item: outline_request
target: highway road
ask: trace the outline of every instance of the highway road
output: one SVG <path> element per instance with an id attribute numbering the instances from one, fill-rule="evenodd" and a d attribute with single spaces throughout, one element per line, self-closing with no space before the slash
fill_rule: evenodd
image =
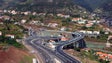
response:
<path id="1" fill-rule="evenodd" d="M 47 50 L 43 47 L 42 42 L 40 42 L 42 38 L 45 38 L 43 37 L 37 37 L 37 34 L 36 36 L 35 32 L 30 31 L 31 36 L 25 40 L 26 43 L 31 46 L 35 49 L 35 53 L 37 50 L 40 55 L 44 63 L 55 63 L 54 58 L 56 57 L 52 57 L 55 55 L 51 55 L 48 50 Z M 35 44 L 36 41 L 38 44 Z"/>
<path id="2" fill-rule="evenodd" d="M 40 53 L 42 58 L 45 63 L 57 63 L 53 60 L 56 58 L 57 59 L 62 63 L 82 63 L 76 59 L 75 59 L 67 54 L 63 51 L 63 47 L 70 44 L 77 42 L 85 37 L 84 36 L 82 33 L 75 32 L 72 34 L 75 34 L 75 37 L 72 39 L 68 41 L 64 42 L 63 43 L 58 45 L 55 50 L 56 51 L 53 51 L 46 47 L 42 44 L 42 39 L 48 39 L 52 37 L 39 37 L 36 32 L 35 32 L 31 30 L 29 31 L 30 33 L 30 37 L 26 39 L 26 42 Z"/>

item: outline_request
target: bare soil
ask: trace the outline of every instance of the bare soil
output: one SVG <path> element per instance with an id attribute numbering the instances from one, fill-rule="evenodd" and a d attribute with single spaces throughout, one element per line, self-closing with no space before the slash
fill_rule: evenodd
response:
<path id="1" fill-rule="evenodd" d="M 30 55 L 27 51 L 21 50 L 12 46 L 11 46 L 7 48 L 2 47 L 4 46 L 0 46 L 0 63 L 21 63 L 21 60 L 23 60 L 25 56 L 30 56 Z M 27 63 L 29 63 L 28 61 Z M 25 63 L 26 63 L 26 62 L 25 61 Z"/>

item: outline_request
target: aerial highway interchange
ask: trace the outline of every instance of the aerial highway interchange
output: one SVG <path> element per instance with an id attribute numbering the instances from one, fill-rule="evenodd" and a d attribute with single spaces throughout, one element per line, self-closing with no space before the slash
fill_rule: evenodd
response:
<path id="1" fill-rule="evenodd" d="M 31 46 L 31 47 L 35 49 L 35 51 L 38 51 L 39 55 L 40 55 L 42 60 L 43 60 L 43 63 L 82 63 L 80 61 L 70 56 L 66 53 L 63 51 L 63 47 L 76 42 L 80 42 L 84 37 L 85 36 L 81 33 L 77 32 L 70 33 L 75 35 L 74 36 L 72 39 L 71 39 L 62 43 L 55 47 L 55 50 L 52 50 L 44 45 L 43 45 L 42 41 L 44 40 L 42 39 L 49 39 L 54 37 L 44 36 L 38 36 L 38 33 L 36 31 L 32 30 L 31 30 L 29 31 L 30 35 L 27 39 L 26 37 L 25 43 L 26 43 Z M 81 43 L 81 46 L 82 48 L 86 47 L 85 43 Z"/>

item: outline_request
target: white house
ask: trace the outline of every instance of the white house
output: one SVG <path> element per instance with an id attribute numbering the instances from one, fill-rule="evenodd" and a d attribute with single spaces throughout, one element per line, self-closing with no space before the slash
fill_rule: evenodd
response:
<path id="1" fill-rule="evenodd" d="M 58 18 L 59 17 L 69 18 L 71 16 L 69 15 L 57 14 Z"/>
<path id="2" fill-rule="evenodd" d="M 57 14 L 58 17 L 64 17 L 64 15 L 62 14 Z"/>
<path id="3" fill-rule="evenodd" d="M 9 12 L 7 10 L 3 10 L 4 13 Z"/>
<path id="4" fill-rule="evenodd" d="M 106 30 L 104 34 L 109 34 L 108 30 L 107 32 Z"/>
<path id="5" fill-rule="evenodd" d="M 40 13 L 37 15 L 43 15 L 43 16 L 47 14 L 45 13 Z"/>
<path id="6" fill-rule="evenodd" d="M 48 27 L 56 28 L 58 25 L 57 23 L 50 23 L 49 22 Z"/>
<path id="7" fill-rule="evenodd" d="M 22 24 L 26 23 L 27 20 L 23 19 L 21 21 Z"/>
<path id="8" fill-rule="evenodd" d="M 27 11 L 22 14 L 27 15 L 31 13 L 30 11 Z"/>
<path id="9" fill-rule="evenodd" d="M 86 36 L 91 37 L 96 37 L 100 35 L 100 31 L 89 31 L 81 30 L 78 32 L 81 32 L 85 34 Z"/>
<path id="10" fill-rule="evenodd" d="M 41 23 L 42 22 L 33 20 L 29 23 L 32 24 L 36 24 L 39 25 L 37 24 L 41 25 Z"/>
<path id="11" fill-rule="evenodd" d="M 15 38 L 15 36 L 10 34 L 5 35 L 6 37 Z"/>
<path id="12" fill-rule="evenodd" d="M 92 31 L 86 31 L 86 34 L 93 34 Z"/>
<path id="13" fill-rule="evenodd" d="M 86 24 L 86 21 L 85 20 L 82 20 L 78 21 L 78 24 Z"/>
<path id="14" fill-rule="evenodd" d="M 72 21 L 76 22 L 80 20 L 80 18 L 73 18 Z"/>
<path id="15" fill-rule="evenodd" d="M 68 28 L 64 27 L 63 27 L 59 30 L 64 31 Z"/>
<path id="16" fill-rule="evenodd" d="M 92 27 L 93 25 L 93 23 L 88 23 L 90 24 L 86 24 L 86 27 Z"/>
<path id="17" fill-rule="evenodd" d="M 99 35 L 100 33 L 100 31 L 93 31 L 93 34 L 95 34 Z"/>
<path id="18" fill-rule="evenodd" d="M 36 15 L 38 13 L 34 12 L 33 11 L 32 15 Z"/>
<path id="19" fill-rule="evenodd" d="M 14 15 L 18 13 L 14 10 L 12 10 L 11 13 L 12 14 Z"/>
<path id="20" fill-rule="evenodd" d="M 64 18 L 69 18 L 71 16 L 69 15 L 64 15 Z"/>
<path id="21" fill-rule="evenodd" d="M 112 39 L 112 35 L 110 35 L 109 37 L 108 35 L 108 40 Z"/>
<path id="22" fill-rule="evenodd" d="M 0 35 L 1 37 L 2 33 L 0 30 Z"/>
<path id="23" fill-rule="evenodd" d="M 83 30 L 78 31 L 81 32 L 85 34 L 87 33 L 85 32 L 87 31 Z"/>
<path id="24" fill-rule="evenodd" d="M 11 10 L 7 10 L 9 14 L 10 12 L 11 14 Z"/>

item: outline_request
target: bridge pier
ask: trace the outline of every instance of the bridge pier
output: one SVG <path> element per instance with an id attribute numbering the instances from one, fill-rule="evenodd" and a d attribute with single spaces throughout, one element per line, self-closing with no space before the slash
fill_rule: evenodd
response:
<path id="1" fill-rule="evenodd" d="M 64 49 L 71 48 L 69 49 L 74 48 L 78 49 L 76 48 L 81 49 L 86 48 L 86 44 L 84 40 L 82 39 L 80 40 L 79 41 L 68 45 L 64 47 Z"/>
<path id="2" fill-rule="evenodd" d="M 84 40 L 82 39 L 78 41 L 79 45 L 79 48 L 86 48 L 86 44 Z"/>
<path id="3" fill-rule="evenodd" d="M 82 48 L 80 49 L 85 48 L 86 48 L 86 44 L 84 40 L 82 39 L 78 41 L 79 42 L 74 43 L 74 47 L 78 48 Z"/>

